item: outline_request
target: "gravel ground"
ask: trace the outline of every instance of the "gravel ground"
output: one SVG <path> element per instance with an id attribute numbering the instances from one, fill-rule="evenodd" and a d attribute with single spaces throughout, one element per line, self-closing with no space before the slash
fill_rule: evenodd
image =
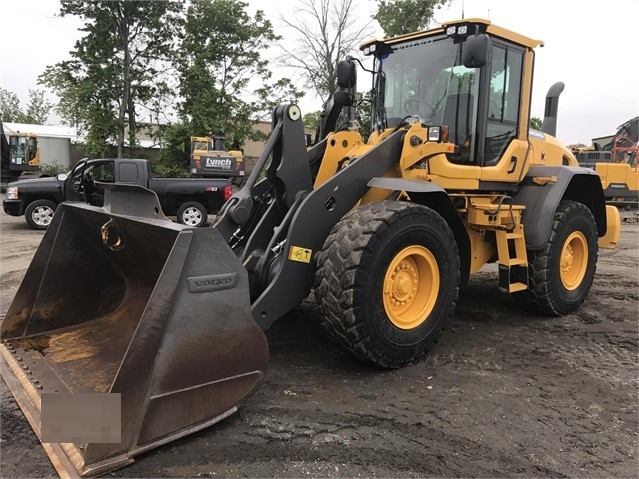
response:
<path id="1" fill-rule="evenodd" d="M 265 383 L 237 414 L 212 427 L 139 456 L 132 465 L 109 474 L 114 477 L 575 477 L 631 478 L 639 476 L 638 397 L 639 386 L 638 329 L 639 224 L 626 223 L 617 250 L 601 250 L 594 287 L 580 311 L 561 318 L 549 318 L 522 310 L 517 302 L 497 290 L 497 273 L 493 267 L 474 276 L 462 294 L 451 326 L 425 361 L 391 372 L 366 366 L 335 346 L 320 329 L 318 313 L 310 300 L 275 323 L 268 333 L 271 360 Z M 54 469 L 4 383 L 0 381 L 1 406 L 1 476 L 14 478 L 56 477 Z M 44 233 L 30 230 L 22 219 L 0 214 L 1 313 L 5 312 Z"/>

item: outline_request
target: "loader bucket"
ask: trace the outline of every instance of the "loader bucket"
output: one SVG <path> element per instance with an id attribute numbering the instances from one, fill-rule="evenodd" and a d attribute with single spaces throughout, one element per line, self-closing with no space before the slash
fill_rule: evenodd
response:
<path id="1" fill-rule="evenodd" d="M 261 384 L 269 357 L 265 336 L 251 316 L 247 272 L 218 231 L 212 228 L 191 228 L 170 222 L 162 216 L 154 193 L 142 188 L 109 186 L 104 208 L 65 203 L 60 205 L 1 324 L 0 367 L 5 380 L 61 477 L 98 475 L 130 464 L 133 456 L 208 426 L 232 414 Z M 69 416 L 80 401 L 94 422 L 105 416 L 99 441 L 85 438 L 91 431 L 77 431 L 86 425 L 53 410 L 55 402 L 64 404 Z M 116 420 L 102 408 L 104 401 L 120 404 Z M 75 435 L 63 434 L 67 426 Z"/>

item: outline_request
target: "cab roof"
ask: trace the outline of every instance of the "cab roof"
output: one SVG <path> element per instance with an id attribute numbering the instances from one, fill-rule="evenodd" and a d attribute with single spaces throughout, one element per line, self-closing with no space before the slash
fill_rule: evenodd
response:
<path id="1" fill-rule="evenodd" d="M 499 37 L 532 49 L 536 47 L 544 45 L 543 41 L 530 38 L 510 30 L 492 24 L 490 20 L 479 18 L 464 19 L 449 21 L 436 28 L 411 33 L 389 38 L 381 39 L 372 39 L 360 45 L 360 51 L 371 45 L 378 42 L 382 42 L 387 45 L 391 45 L 398 44 L 413 40 L 425 38 L 444 33 L 448 27 L 461 25 L 478 26 L 480 31 L 488 33 L 489 35 Z M 469 28 L 469 32 L 475 29 Z"/>

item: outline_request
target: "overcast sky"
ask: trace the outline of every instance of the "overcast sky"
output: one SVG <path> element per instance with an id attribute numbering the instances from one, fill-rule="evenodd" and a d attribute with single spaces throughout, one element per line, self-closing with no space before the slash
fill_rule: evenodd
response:
<path id="1" fill-rule="evenodd" d="M 461 17 L 463 8 L 465 18 L 479 17 L 488 18 L 495 24 L 544 41 L 545 47 L 537 49 L 532 111 L 533 116 L 543 118 L 545 94 L 555 81 L 563 81 L 566 86 L 559 103 L 558 139 L 567 144 L 579 143 L 590 144 L 592 138 L 613 134 L 619 125 L 639 114 L 639 0 L 610 0 L 606 2 L 595 2 L 591 0 L 538 0 L 534 2 L 515 0 L 453 0 L 452 5 L 435 13 L 435 20 L 440 23 Z M 2 40 L 0 44 L 0 86 L 16 93 L 26 107 L 28 90 L 38 88 L 37 77 L 47 66 L 66 59 L 80 33 L 77 29 L 79 23 L 75 18 L 58 18 L 59 0 L 2 0 Z M 295 9 L 296 0 L 249 0 L 251 7 L 263 9 L 276 26 L 279 12 L 291 14 Z M 378 26 L 371 18 L 376 10 L 376 0 L 359 0 L 361 21 L 370 23 L 373 36 L 382 36 Z M 304 112 L 318 109 L 322 106 L 309 96 L 300 103 Z"/>

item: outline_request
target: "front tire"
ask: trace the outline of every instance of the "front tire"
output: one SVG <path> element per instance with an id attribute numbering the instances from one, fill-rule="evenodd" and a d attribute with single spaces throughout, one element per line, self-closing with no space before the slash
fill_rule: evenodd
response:
<path id="1" fill-rule="evenodd" d="M 573 201 L 562 201 L 556 209 L 549 239 L 542 249 L 528 252 L 529 272 L 529 289 L 516 295 L 527 305 L 546 314 L 560 316 L 572 313 L 580 307 L 589 293 L 595 275 L 598 251 L 598 240 L 596 222 L 590 210 L 583 204 Z"/>
<path id="2" fill-rule="evenodd" d="M 418 204 L 394 201 L 384 201 L 365 205 L 350 212 L 334 227 L 318 257 L 318 266 L 316 276 L 316 294 L 320 307 L 324 327 L 337 342 L 362 360 L 382 367 L 395 368 L 420 360 L 436 343 L 454 311 L 459 291 L 460 265 L 456 242 L 452 232 L 443 218 L 434 210 Z"/>
<path id="3" fill-rule="evenodd" d="M 205 207 L 201 204 L 194 201 L 190 201 L 182 204 L 177 211 L 177 219 L 178 223 L 194 227 L 200 227 L 205 225 L 208 221 L 208 213 Z"/>
<path id="4" fill-rule="evenodd" d="M 52 201 L 44 199 L 32 201 L 25 210 L 25 220 L 30 227 L 37 230 L 43 230 L 47 229 L 53 218 L 57 205 Z"/>

